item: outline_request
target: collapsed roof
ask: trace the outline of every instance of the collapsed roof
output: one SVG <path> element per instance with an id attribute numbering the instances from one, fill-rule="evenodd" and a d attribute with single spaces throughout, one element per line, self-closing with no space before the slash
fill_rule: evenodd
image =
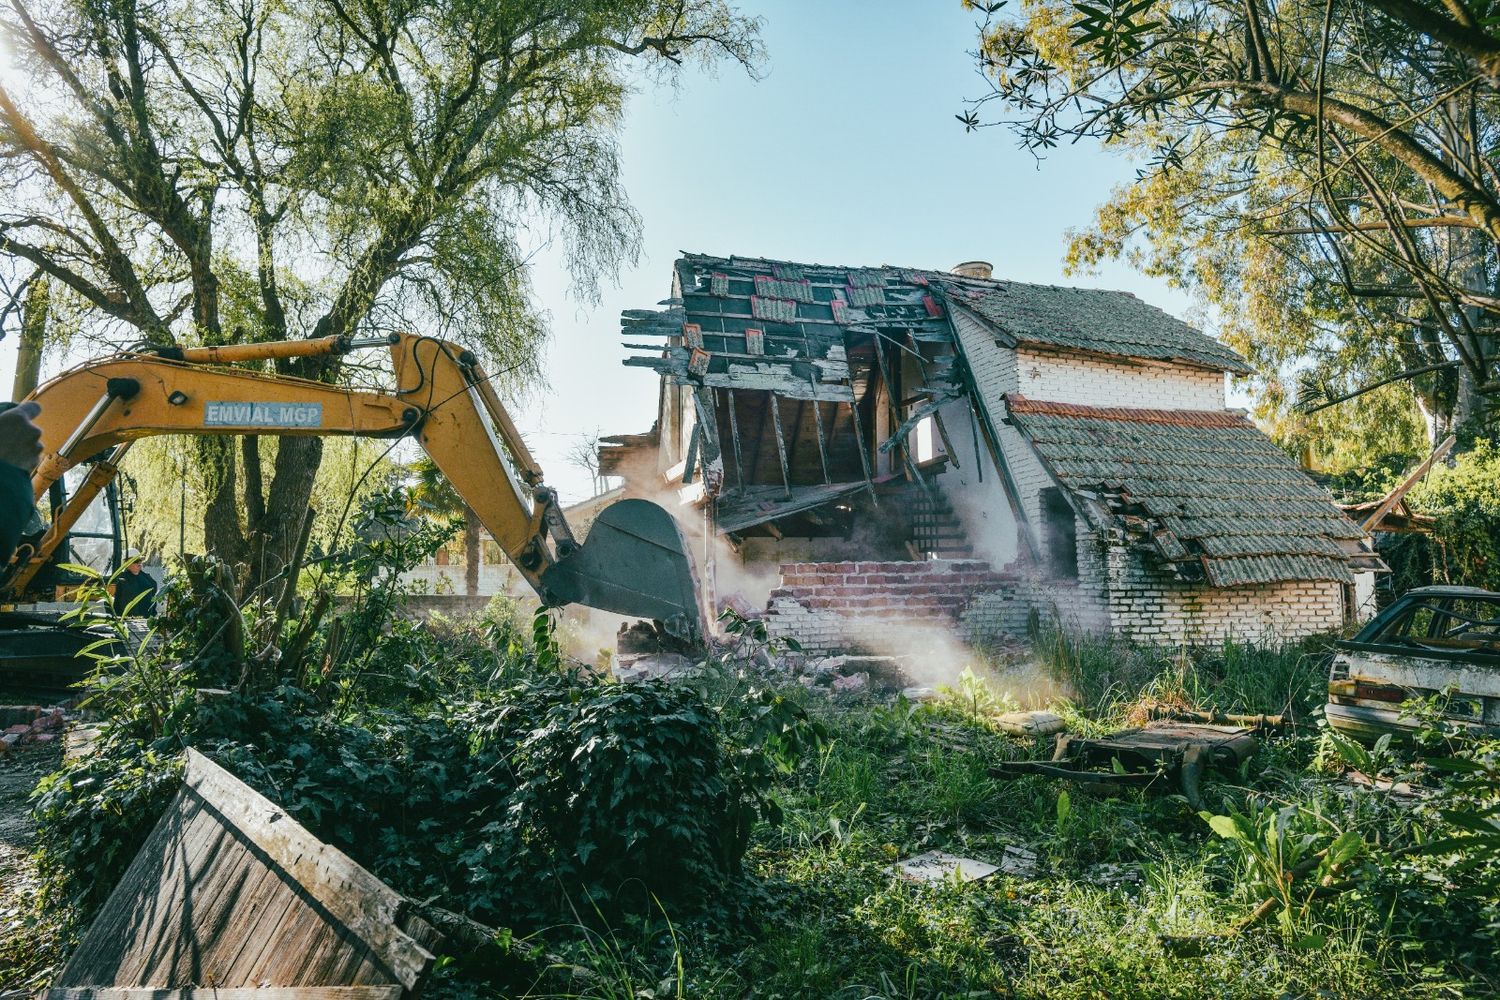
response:
<path id="1" fill-rule="evenodd" d="M 943 404 L 962 399 L 969 405 L 946 409 L 949 418 L 973 421 L 976 446 L 982 435 L 1019 521 L 1025 518 L 997 442 L 996 425 L 1009 415 L 1057 481 L 1101 528 L 1115 529 L 1127 542 L 1144 545 L 1182 577 L 1220 587 L 1288 580 L 1351 580 L 1350 562 L 1360 565 L 1362 533 L 1301 470 L 1245 418 L 1228 412 L 1109 409 L 987 397 L 976 388 L 953 324 L 954 312 L 977 320 L 998 343 L 1046 351 L 1162 362 L 1242 375 L 1252 369 L 1230 348 L 1125 292 L 1059 288 L 898 267 L 860 268 L 684 253 L 675 264 L 673 294 L 661 310 L 629 310 L 621 317 L 628 347 L 645 352 L 624 362 L 658 371 L 665 385 L 683 388 L 693 416 L 690 440 L 677 440 L 672 426 L 614 439 L 601 453 L 603 470 L 621 470 L 671 440 L 683 460 L 677 470 L 656 469 L 715 498 L 719 531 L 736 534 L 852 497 L 886 478 L 926 482 L 905 442 L 916 422 L 931 416 L 946 447 L 942 462 L 969 461 L 949 447 Z"/>

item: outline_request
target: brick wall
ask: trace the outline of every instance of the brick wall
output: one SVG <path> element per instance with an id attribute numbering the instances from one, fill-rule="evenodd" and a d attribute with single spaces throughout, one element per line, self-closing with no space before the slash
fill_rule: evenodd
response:
<path id="1" fill-rule="evenodd" d="M 1335 581 L 1299 581 L 1221 588 L 1177 580 L 1163 570 L 1150 564 L 1141 552 L 1115 548 L 1107 556 L 1109 621 L 1113 631 L 1137 639 L 1162 643 L 1212 644 L 1230 638 L 1252 641 L 1293 639 L 1341 628 L 1344 616 L 1343 586 Z"/>
<path id="2" fill-rule="evenodd" d="M 1020 579 L 1013 574 L 994 571 L 988 563 L 977 561 L 937 560 L 921 562 L 870 562 L 790 563 L 781 565 L 781 586 L 771 591 L 766 618 L 769 633 L 775 638 L 793 637 L 810 652 L 825 652 L 855 646 L 886 648 L 898 645 L 904 633 L 931 627 L 964 628 L 963 615 L 979 594 L 1017 594 L 1010 607 L 1003 599 L 993 604 L 984 622 L 1000 622 L 1024 629 L 1026 613 L 1020 594 Z"/>
<path id="3" fill-rule="evenodd" d="M 1223 410 L 1225 406 L 1225 377 L 1222 372 L 1208 371 L 1182 365 L 1114 361 L 1055 354 L 1021 347 L 1015 350 L 1015 386 L 1026 398 L 1081 404 L 1167 409 Z"/>

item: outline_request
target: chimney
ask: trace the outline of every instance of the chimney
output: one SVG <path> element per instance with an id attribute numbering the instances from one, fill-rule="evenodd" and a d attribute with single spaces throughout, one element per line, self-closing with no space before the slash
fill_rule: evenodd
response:
<path id="1" fill-rule="evenodd" d="M 951 273 L 964 277 L 984 279 L 990 279 L 992 275 L 992 266 L 989 262 L 981 260 L 972 260 L 957 264 L 951 268 Z"/>

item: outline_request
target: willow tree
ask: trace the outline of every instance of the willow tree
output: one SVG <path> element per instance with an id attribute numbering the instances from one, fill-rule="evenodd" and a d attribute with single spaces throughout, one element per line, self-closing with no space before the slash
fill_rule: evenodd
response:
<path id="1" fill-rule="evenodd" d="M 1002 123 L 1038 154 L 1076 141 L 1096 141 L 1128 151 L 1140 165 L 1135 181 L 1114 192 L 1091 230 L 1074 239 L 1073 263 L 1086 265 L 1108 255 L 1134 255 L 1143 266 L 1192 286 L 1221 313 L 1231 338 L 1263 364 L 1275 398 L 1291 399 L 1277 376 L 1299 373 L 1298 401 L 1305 411 L 1362 395 L 1376 385 L 1401 385 L 1361 404 L 1378 427 L 1383 401 L 1414 391 L 1435 430 L 1488 423 L 1500 382 L 1500 180 L 1492 156 L 1500 130 L 1496 56 L 1500 43 L 1485 27 L 1491 14 L 1448 0 L 1439 9 L 1406 0 L 1031 0 L 1016 12 L 1003 3 L 970 3 L 986 12 L 977 53 L 988 88 L 962 117 L 971 129 Z"/>
<path id="2" fill-rule="evenodd" d="M 575 284 L 585 296 L 638 251 L 639 222 L 620 189 L 616 135 L 629 82 L 672 75 L 682 63 L 731 61 L 754 73 L 760 57 L 759 23 L 717 0 L 0 0 L 0 30 L 29 77 L 25 86 L 0 85 L 0 254 L 14 272 L 33 270 L 48 277 L 59 328 L 97 343 L 212 344 L 412 329 L 460 337 L 513 382 L 535 376 L 543 324 L 527 285 L 527 248 L 556 237 L 566 248 Z M 207 489 L 203 528 L 210 550 L 264 572 L 289 550 L 308 504 L 323 447 L 319 438 L 284 438 L 264 457 L 258 438 L 199 439 L 196 452 Z M 334 383 L 356 376 L 348 356 L 277 361 L 280 373 Z"/>

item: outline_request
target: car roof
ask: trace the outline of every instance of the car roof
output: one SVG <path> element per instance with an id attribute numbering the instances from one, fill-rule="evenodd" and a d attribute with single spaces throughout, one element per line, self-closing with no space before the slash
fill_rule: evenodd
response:
<path id="1" fill-rule="evenodd" d="M 1458 596 L 1481 597 L 1500 599 L 1500 592 L 1475 587 L 1448 585 L 1434 585 L 1409 589 L 1404 596 L 1411 595 L 1442 596 Z"/>

